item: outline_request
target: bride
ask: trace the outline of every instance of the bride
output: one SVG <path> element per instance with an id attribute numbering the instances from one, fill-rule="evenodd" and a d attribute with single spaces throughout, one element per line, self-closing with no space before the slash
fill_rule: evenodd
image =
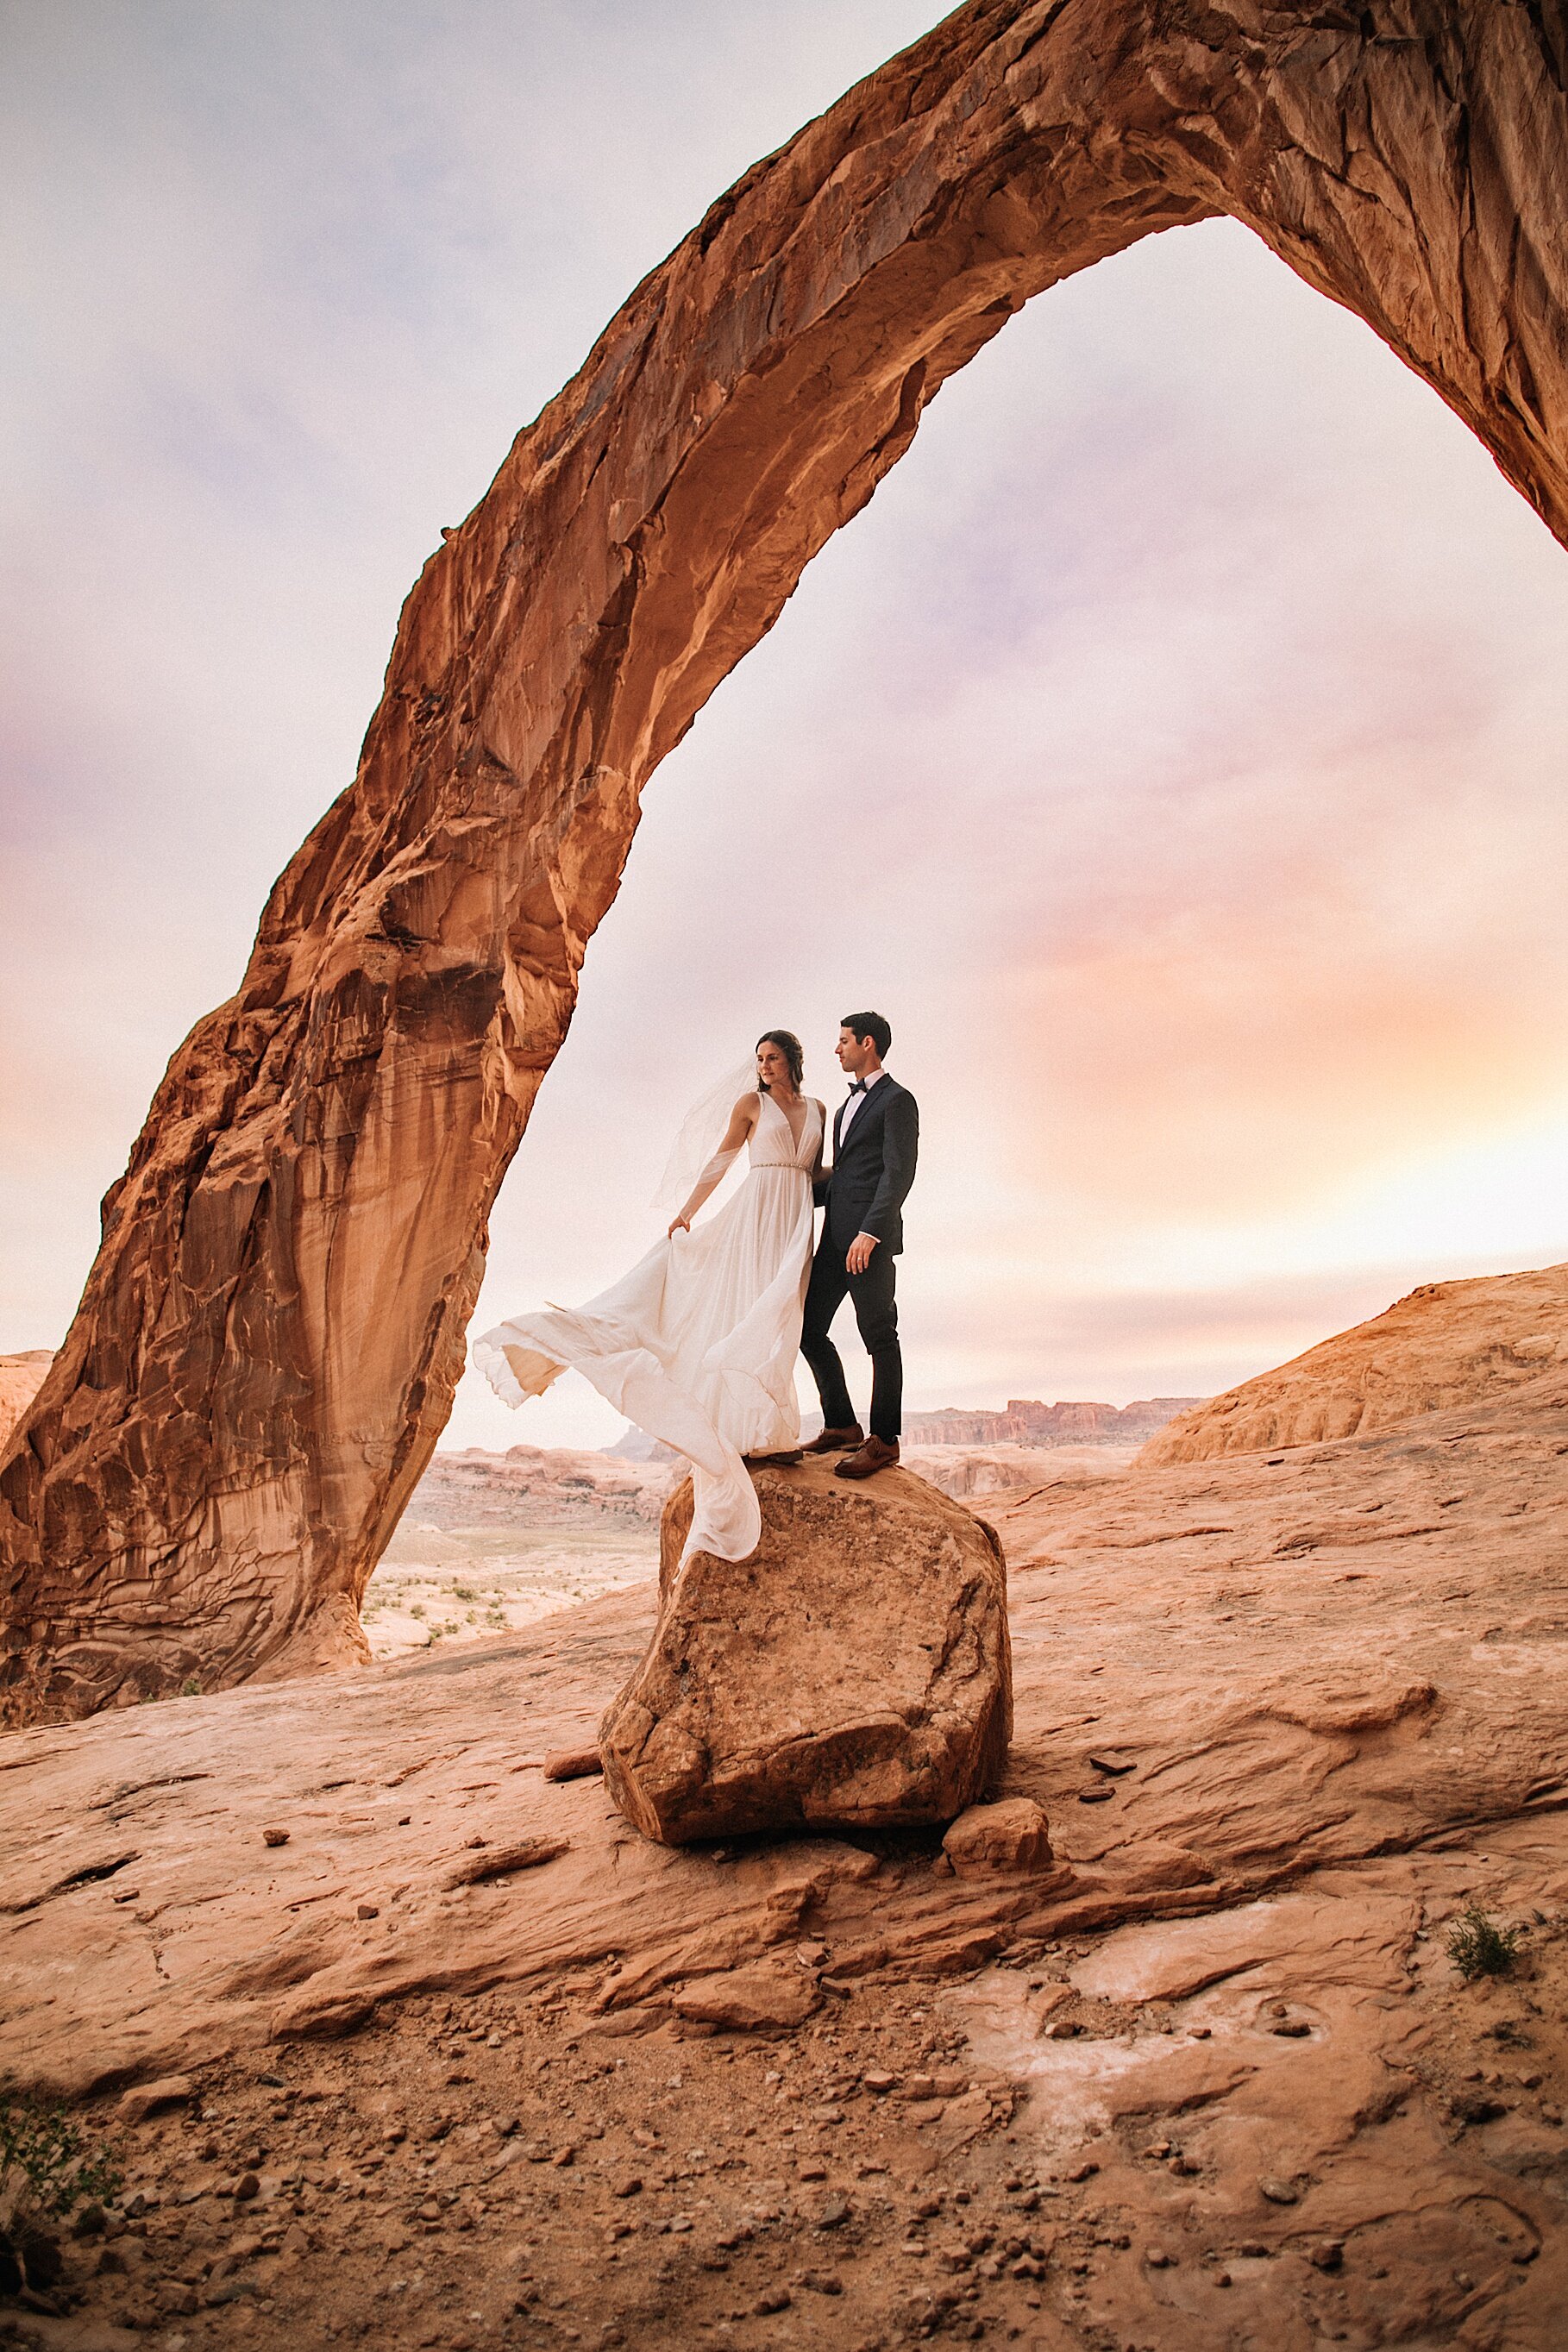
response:
<path id="1" fill-rule="evenodd" d="M 543 1391 L 566 1368 L 576 1369 L 632 1423 L 684 1455 L 692 1465 L 694 1516 L 683 1557 L 700 1549 L 731 1560 L 745 1558 L 760 1541 L 762 1516 L 745 1462 L 798 1458 L 800 1432 L 794 1373 L 813 1246 L 813 1181 L 821 1172 L 825 1116 L 823 1103 L 802 1094 L 803 1054 L 795 1035 L 783 1029 L 766 1032 L 755 1048 L 755 1065 L 731 1073 L 689 1115 L 669 1162 L 658 1204 L 675 1210 L 666 1237 L 613 1286 L 575 1310 L 554 1307 L 507 1320 L 474 1342 L 474 1360 L 504 1401 L 515 1406 Z M 695 1228 L 691 1222 L 744 1146 L 750 1154 L 747 1179 L 723 1209 Z"/>

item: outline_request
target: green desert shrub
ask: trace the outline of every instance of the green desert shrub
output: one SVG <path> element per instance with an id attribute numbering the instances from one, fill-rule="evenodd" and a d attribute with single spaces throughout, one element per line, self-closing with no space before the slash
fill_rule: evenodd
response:
<path id="1" fill-rule="evenodd" d="M 1446 1950 L 1463 1979 L 1470 1980 L 1482 1976 L 1500 1977 L 1512 1971 L 1523 1933 L 1520 1927 L 1503 1928 L 1496 1924 L 1473 1898 L 1447 1934 Z"/>
<path id="2" fill-rule="evenodd" d="M 61 2274 L 62 2262 L 58 2237 L 47 2227 L 88 2202 L 114 2203 L 121 2189 L 122 2177 L 110 2147 L 89 2151 L 59 2105 L 47 2106 L 13 2092 L 0 2090 L 0 2295 L 50 2288 Z"/>

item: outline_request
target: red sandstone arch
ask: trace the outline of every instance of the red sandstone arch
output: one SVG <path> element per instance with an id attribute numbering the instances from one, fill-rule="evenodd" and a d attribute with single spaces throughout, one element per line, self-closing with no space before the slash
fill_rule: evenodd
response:
<path id="1" fill-rule="evenodd" d="M 172 1061 L 124 1175 L 105 1200 L 103 1242 L 69 1336 L 0 1473 L 5 1718 L 84 1713 L 200 1676 L 207 1687 L 363 1657 L 358 1598 L 446 1420 L 482 1267 L 488 1212 L 571 1015 L 584 946 L 615 896 L 647 780 L 721 679 L 772 625 L 805 564 L 910 446 L 924 405 L 1031 295 L 1156 230 L 1226 213 L 1246 223 L 1314 287 L 1360 313 L 1467 421 L 1561 541 L 1568 539 L 1568 17 L 1561 0 L 1383 0 L 1369 7 L 1206 0 L 973 0 L 730 189 L 612 321 L 578 375 L 517 440 L 483 502 L 426 566 L 406 605 L 355 781 L 321 821 L 271 894 L 240 993 L 199 1024 Z"/>

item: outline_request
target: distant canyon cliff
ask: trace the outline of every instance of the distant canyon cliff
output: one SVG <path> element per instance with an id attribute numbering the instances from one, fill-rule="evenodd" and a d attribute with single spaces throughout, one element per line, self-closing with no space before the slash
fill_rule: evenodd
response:
<path id="1" fill-rule="evenodd" d="M 1012 1399 L 1000 1413 L 960 1407 L 905 1415 L 905 1438 L 913 1445 L 977 1445 L 1015 1444 L 1035 1446 L 1086 1444 L 1142 1444 L 1179 1415 L 1194 1410 L 1205 1400 L 1188 1397 L 1166 1397 L 1137 1401 L 1121 1409 L 1105 1403 L 1062 1402 L 1048 1405 L 1035 1400 Z"/>

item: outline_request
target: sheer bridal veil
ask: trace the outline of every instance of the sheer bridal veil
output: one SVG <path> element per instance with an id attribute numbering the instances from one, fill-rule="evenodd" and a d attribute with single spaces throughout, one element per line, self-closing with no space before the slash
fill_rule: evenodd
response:
<path id="1" fill-rule="evenodd" d="M 682 1208 L 717 1151 L 737 1100 L 757 1087 L 755 1056 L 731 1067 L 706 1090 L 688 1113 L 677 1135 L 653 1204 L 658 1214 L 668 1222 Z"/>

